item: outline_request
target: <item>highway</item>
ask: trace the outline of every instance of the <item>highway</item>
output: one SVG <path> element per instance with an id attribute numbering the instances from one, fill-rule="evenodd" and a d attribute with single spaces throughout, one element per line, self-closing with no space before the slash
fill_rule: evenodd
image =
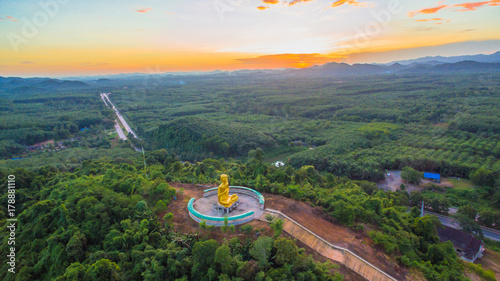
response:
<path id="1" fill-rule="evenodd" d="M 111 101 L 110 102 L 109 95 L 111 93 L 102 93 L 101 96 L 102 97 L 106 98 L 108 102 L 112 107 L 115 111 L 117 116 L 121 123 L 124 127 L 127 132 L 132 134 L 135 137 L 133 138 L 138 138 L 138 137 L 121 115 L 120 113 Z"/>
<path id="2" fill-rule="evenodd" d="M 127 138 L 124 133 L 119 124 L 117 119 L 115 119 L 115 124 L 114 126 L 117 133 L 120 139 L 125 140 L 127 140 Z M 106 98 L 106 94 L 102 93 L 100 95 L 102 99 L 106 106 L 106 107 L 110 108 L 110 107 L 106 101 L 107 97 Z"/>
<path id="3" fill-rule="evenodd" d="M 109 106 L 106 101 L 103 95 L 105 94 L 102 93 L 100 94 L 101 98 L 107 107 L 109 108 Z"/>
<path id="4" fill-rule="evenodd" d="M 115 119 L 115 130 L 117 131 L 119 138 L 123 140 L 127 140 L 128 139 L 119 124 L 120 121 L 122 125 L 123 125 L 126 131 L 134 136 L 134 138 L 138 138 L 138 136 L 133 131 L 121 115 L 119 111 L 117 109 L 112 103 L 109 98 L 109 93 L 102 93 L 100 94 L 101 98 L 107 107 L 110 108 L 109 104 L 114 109 L 118 119 L 119 120 Z M 135 151 L 140 152 L 142 152 L 142 149 L 140 149 L 131 144 Z"/>
<path id="5" fill-rule="evenodd" d="M 437 214 L 432 212 L 426 211 L 424 211 L 424 214 L 434 215 L 435 216 L 440 220 L 443 225 L 451 227 L 456 229 L 460 229 L 460 227 L 458 223 L 455 219 L 450 217 Z M 489 239 L 496 241 L 500 241 L 500 231 L 499 231 L 489 228 L 481 226 L 482 231 L 484 236 Z"/>
<path id="6" fill-rule="evenodd" d="M 123 140 L 127 140 L 127 138 L 124 133 L 123 131 L 116 120 L 115 121 L 115 125 L 114 125 L 119 137 Z"/>
<path id="7" fill-rule="evenodd" d="M 127 132 L 132 134 L 135 137 L 133 138 L 138 138 L 138 137 L 135 133 L 126 122 L 119 112 L 119 111 L 115 109 L 119 119 L 125 128 Z M 113 108 L 115 108 L 114 105 Z"/>

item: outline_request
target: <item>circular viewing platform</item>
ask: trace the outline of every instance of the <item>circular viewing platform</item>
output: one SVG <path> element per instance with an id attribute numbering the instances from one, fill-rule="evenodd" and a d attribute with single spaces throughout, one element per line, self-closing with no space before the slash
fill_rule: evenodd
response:
<path id="1" fill-rule="evenodd" d="M 255 190 L 246 187 L 234 186 L 230 186 L 230 194 L 237 194 L 239 199 L 239 204 L 228 215 L 214 209 L 214 204 L 217 204 L 218 200 L 217 195 L 218 189 L 217 187 L 205 190 L 203 197 L 195 201 L 195 198 L 191 198 L 188 204 L 188 211 L 192 219 L 198 222 L 205 221 L 207 225 L 221 226 L 224 225 L 224 218 L 227 217 L 228 225 L 236 225 L 245 223 L 261 216 L 264 211 L 265 198 Z"/>

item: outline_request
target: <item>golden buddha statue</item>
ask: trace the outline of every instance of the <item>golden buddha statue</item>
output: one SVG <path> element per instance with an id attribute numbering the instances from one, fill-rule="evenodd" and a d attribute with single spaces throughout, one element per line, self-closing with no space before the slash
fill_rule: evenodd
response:
<path id="1" fill-rule="evenodd" d="M 222 182 L 219 186 L 218 189 L 218 203 L 222 206 L 228 208 L 232 206 L 237 200 L 238 202 L 238 198 L 237 194 L 229 195 L 229 189 L 228 176 L 225 174 L 221 174 L 220 178 Z"/>

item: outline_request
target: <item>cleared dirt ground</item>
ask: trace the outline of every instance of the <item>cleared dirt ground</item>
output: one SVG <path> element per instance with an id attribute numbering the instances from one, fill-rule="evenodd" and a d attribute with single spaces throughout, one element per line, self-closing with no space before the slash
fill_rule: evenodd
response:
<path id="1" fill-rule="evenodd" d="M 276 209 L 287 215 L 315 233 L 326 240 L 331 243 L 348 249 L 360 256 L 364 259 L 381 269 L 398 280 L 406 280 L 407 270 L 398 266 L 396 261 L 391 260 L 381 249 L 373 245 L 372 240 L 363 233 L 359 233 L 333 222 L 328 215 L 319 208 L 314 208 L 304 203 L 295 201 L 295 200 L 276 195 L 268 194 L 264 194 L 266 201 L 266 208 Z"/>
<path id="2" fill-rule="evenodd" d="M 304 203 L 280 196 L 263 193 L 266 200 L 266 207 L 280 211 L 292 218 L 331 243 L 349 249 L 371 263 L 380 268 L 392 276 L 399 280 L 407 280 L 407 270 L 398 266 L 396 261 L 391 260 L 382 250 L 372 244 L 371 239 L 364 234 L 355 232 L 343 226 L 334 223 L 323 211 L 318 208 L 314 208 Z M 190 184 L 170 183 L 171 186 L 179 190 L 180 188 L 184 188 L 184 199 L 180 196 L 169 204 L 168 212 L 172 212 L 174 216 L 175 229 L 183 233 L 200 232 L 199 225 L 190 218 L 187 209 L 187 203 L 191 197 L 201 198 L 203 195 L 203 190 L 212 186 L 199 186 Z M 266 222 L 254 220 L 249 223 L 256 229 L 264 229 L 264 233 L 272 235 L 272 232 Z M 362 280 L 363 278 L 345 267 L 341 266 L 341 272 L 346 276 L 346 280 Z M 208 234 L 210 238 L 221 241 L 225 238 L 227 239 L 234 235 L 245 236 L 244 234 L 224 234 L 217 231 Z M 317 257 L 318 255 L 308 247 L 305 247 L 307 251 Z"/>
<path id="3" fill-rule="evenodd" d="M 500 253 L 499 253 L 486 249 L 482 258 L 476 260 L 476 263 L 482 265 L 483 269 L 495 271 L 495 276 L 497 280 L 500 280 Z"/>
<path id="4" fill-rule="evenodd" d="M 453 186 L 446 178 L 442 178 L 440 183 L 435 183 L 430 180 L 426 180 L 422 179 L 419 186 L 412 184 L 407 183 L 401 179 L 401 171 L 389 171 L 389 177 L 386 173 L 385 179 L 377 183 L 378 187 L 386 191 L 395 191 L 399 189 L 402 183 L 406 186 L 406 190 L 410 193 L 415 190 L 420 191 L 422 190 L 421 186 L 427 183 L 433 183 L 440 186 Z"/>

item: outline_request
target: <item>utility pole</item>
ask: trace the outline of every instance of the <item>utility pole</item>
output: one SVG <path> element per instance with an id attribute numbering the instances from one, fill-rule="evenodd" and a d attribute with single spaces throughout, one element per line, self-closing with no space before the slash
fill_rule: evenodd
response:
<path id="1" fill-rule="evenodd" d="M 146 166 L 145 153 L 144 148 L 142 147 L 143 158 L 144 162 L 144 167 L 146 170 Z"/>
<path id="2" fill-rule="evenodd" d="M 144 168 L 146 172 L 147 170 L 146 169 L 146 165 L 145 152 L 143 146 L 142 148 L 143 157 L 144 163 Z M 147 173 L 146 175 L 148 177 L 149 177 Z"/>
<path id="3" fill-rule="evenodd" d="M 424 201 L 422 201 L 421 209 L 421 213 L 420 217 L 423 217 L 424 215 Z"/>

